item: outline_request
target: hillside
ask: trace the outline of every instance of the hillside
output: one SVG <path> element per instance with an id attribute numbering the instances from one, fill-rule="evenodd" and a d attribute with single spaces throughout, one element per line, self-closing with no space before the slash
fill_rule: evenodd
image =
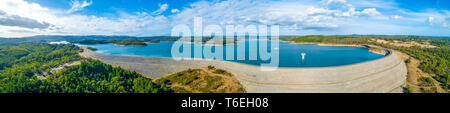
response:
<path id="1" fill-rule="evenodd" d="M 224 70 L 215 68 L 211 66 L 207 68 L 195 69 L 190 69 L 180 72 L 162 77 L 156 80 L 155 80 L 157 84 L 164 85 L 171 88 L 175 93 L 245 93 L 244 89 L 237 79 L 233 78 L 233 74 L 229 73 Z"/>

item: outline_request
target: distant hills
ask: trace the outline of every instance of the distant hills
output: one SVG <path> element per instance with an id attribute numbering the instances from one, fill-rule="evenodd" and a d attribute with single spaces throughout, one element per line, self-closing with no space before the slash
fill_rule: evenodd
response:
<path id="1" fill-rule="evenodd" d="M 137 37 L 135 36 L 116 36 L 96 35 L 75 36 L 73 35 L 69 36 L 59 35 L 39 35 L 35 36 L 18 38 L 4 38 L 0 37 L 0 45 L 1 43 L 22 42 L 40 42 L 61 41 L 65 41 L 74 42 L 82 40 L 135 40 L 140 41 L 138 40 L 147 41 L 156 41 L 154 42 L 163 41 L 175 41 L 179 39 L 181 37 L 161 36 Z M 443 37 L 435 36 L 424 36 L 404 35 L 362 35 L 354 34 L 352 35 L 334 35 L 337 36 L 349 36 L 356 37 L 354 36 L 369 37 L 382 37 L 403 38 L 450 38 L 450 37 L 446 36 L 448 37 L 442 36 Z M 293 35 L 287 35 L 283 36 L 280 36 L 280 38 L 285 37 L 296 37 Z M 316 35 L 319 36 L 323 36 L 321 35 Z"/>

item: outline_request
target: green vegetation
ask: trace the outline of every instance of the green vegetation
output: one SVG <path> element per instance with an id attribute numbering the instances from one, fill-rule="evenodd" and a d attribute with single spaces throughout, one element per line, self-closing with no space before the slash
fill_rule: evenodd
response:
<path id="1" fill-rule="evenodd" d="M 410 63 L 411 62 L 411 58 L 407 58 L 409 59 L 405 60 L 405 63 Z"/>
<path id="2" fill-rule="evenodd" d="M 95 60 L 88 59 L 88 60 L 81 63 L 81 65 L 72 66 L 64 69 L 55 75 L 50 77 L 44 81 L 56 86 L 45 90 L 50 90 L 51 92 L 68 93 L 160 93 L 169 92 L 171 91 L 163 86 L 159 86 L 154 84 L 151 79 L 145 78 L 139 74 L 135 72 L 127 71 L 121 68 L 115 67 L 110 66 L 112 65 L 102 63 L 102 62 Z M 46 87 L 50 87 L 47 84 Z"/>
<path id="3" fill-rule="evenodd" d="M 197 69 L 190 69 L 170 75 L 165 76 L 155 80 L 155 83 L 165 86 L 170 87 L 174 92 L 179 93 L 244 93 L 245 91 L 244 89 L 237 80 L 233 78 L 231 74 L 223 70 L 214 68 L 213 66 L 208 66 L 207 68 Z M 221 74 L 214 73 L 220 70 Z"/>
<path id="4" fill-rule="evenodd" d="M 214 72 L 214 73 L 219 74 L 224 74 L 225 72 L 225 70 L 220 69 L 216 69 Z"/>
<path id="5" fill-rule="evenodd" d="M 210 70 L 215 69 L 215 67 L 211 65 L 210 64 L 207 68 Z"/>
<path id="6" fill-rule="evenodd" d="M 120 37 L 109 37 L 111 38 L 100 36 L 90 36 L 93 38 L 87 38 L 83 37 L 82 39 L 64 38 L 66 40 L 68 40 L 73 43 L 86 44 L 113 44 L 129 46 L 144 46 L 148 45 L 144 42 L 153 43 L 159 43 L 162 41 L 176 41 L 180 39 L 180 37 L 124 37 L 126 36 Z M 223 38 L 225 39 L 221 42 L 214 41 L 211 40 L 214 38 L 210 37 L 203 37 L 202 40 L 202 42 L 212 41 L 212 42 L 214 44 L 231 44 L 226 42 L 228 41 L 226 40 L 230 40 L 231 43 L 237 43 L 237 40 L 235 39 L 231 39 Z M 191 42 L 194 42 L 194 39 L 192 38 Z"/>
<path id="7" fill-rule="evenodd" d="M 206 70 L 200 69 L 191 69 L 171 75 L 155 80 L 143 77 L 142 75 L 133 71 L 128 71 L 118 67 L 114 67 L 97 60 L 81 58 L 78 53 L 83 50 L 72 44 L 58 45 L 53 45 L 45 43 L 36 42 L 36 43 L 27 42 L 25 43 L 17 43 L 1 44 L 0 49 L 0 93 L 168 93 L 173 92 L 182 93 L 195 92 L 212 93 L 235 92 L 240 93 L 245 92 L 243 88 L 237 80 L 233 79 L 231 74 L 223 70 L 212 67 Z M 95 50 L 95 48 L 89 48 L 87 49 Z M 69 66 L 67 64 L 74 64 Z M 80 62 L 75 64 L 74 62 Z"/>
<path id="8" fill-rule="evenodd" d="M 337 44 L 366 44 L 367 40 L 371 38 L 367 37 L 363 37 L 351 36 L 329 36 L 317 35 L 314 35 L 310 36 L 303 36 L 293 37 L 285 36 L 281 36 L 280 39 L 286 41 L 299 42 L 318 43 Z"/>
<path id="9" fill-rule="evenodd" d="M 79 48 L 73 45 L 52 45 L 44 43 L 15 43 L 13 44 L 4 44 L 0 46 L 0 92 L 3 93 L 152 93 L 171 92 L 171 90 L 163 86 L 159 86 L 153 83 L 151 79 L 145 78 L 138 73 L 124 70 L 120 68 L 112 67 L 111 65 L 102 63 L 102 62 L 90 59 L 82 59 L 78 54 Z M 70 62 L 78 61 L 82 60 L 81 65 L 69 66 L 64 66 L 65 68 L 53 74 L 51 70 Z"/>
<path id="10" fill-rule="evenodd" d="M 299 37 L 287 36 L 281 37 L 279 38 L 285 41 L 300 42 L 320 43 L 339 44 L 366 44 L 377 45 L 382 47 L 391 49 L 398 50 L 420 60 L 421 62 L 419 68 L 425 72 L 435 75 L 435 79 L 440 82 L 440 84 L 444 89 L 448 91 L 449 84 L 448 83 L 449 74 L 450 58 L 450 38 L 432 38 L 412 36 L 328 36 L 314 35 L 312 36 L 297 36 Z M 435 47 L 426 47 L 415 45 L 411 45 L 410 47 L 394 45 L 394 44 L 376 42 L 375 40 L 384 40 L 390 42 L 394 42 L 396 41 L 401 43 L 408 42 L 415 42 L 419 44 L 437 46 Z"/>
<path id="11" fill-rule="evenodd" d="M 81 59 L 78 55 L 79 48 L 73 45 L 54 45 L 43 43 L 16 43 L 12 44 L 2 44 L 0 47 L 0 74 L 2 77 L 6 77 L 22 75 L 31 76 L 34 74 L 41 74 L 45 72 L 48 72 L 50 68 L 56 67 L 61 64 L 66 63 L 73 61 L 79 60 Z"/>
<path id="12" fill-rule="evenodd" d="M 148 45 L 144 42 L 140 42 L 128 41 L 117 41 L 119 42 L 115 42 L 113 43 L 117 45 L 132 46 L 146 46 Z"/>
<path id="13" fill-rule="evenodd" d="M 117 42 L 117 40 L 80 40 L 78 41 L 74 41 L 74 43 L 87 44 L 104 44 Z"/>
<path id="14" fill-rule="evenodd" d="M 99 49 L 91 47 L 87 47 L 87 49 L 94 51 L 97 51 Z"/>
<path id="15" fill-rule="evenodd" d="M 55 40 L 66 40 L 74 43 L 89 44 L 96 44 L 113 43 L 127 45 L 141 44 L 145 42 L 176 41 L 180 37 L 145 37 L 101 36 L 93 36 L 79 37 L 75 38 L 71 36 L 56 36 L 52 37 L 42 36 L 43 38 L 39 37 L 19 39 L 0 39 L 0 92 L 5 93 L 114 93 L 140 93 L 149 92 L 153 93 L 172 92 L 184 93 L 191 92 L 197 93 L 201 92 L 205 93 L 212 92 L 245 92 L 237 80 L 233 79 L 231 74 L 221 69 L 217 69 L 213 66 L 209 66 L 204 69 L 189 69 L 185 71 L 163 77 L 152 82 L 152 79 L 145 78 L 136 72 L 128 71 L 105 64 L 98 61 L 79 57 L 78 52 L 82 50 L 75 46 L 70 44 L 62 45 L 52 45 L 43 42 Z M 450 44 L 450 38 L 431 38 L 411 36 L 325 36 L 315 35 L 313 36 L 301 36 L 297 37 L 285 36 L 279 38 L 285 41 L 338 44 L 366 44 L 377 45 L 386 48 L 397 50 L 407 54 L 421 61 L 419 68 L 425 72 L 432 74 L 432 77 L 423 77 L 418 79 L 422 84 L 421 90 L 424 92 L 436 92 L 436 87 L 432 87 L 433 84 L 438 84 L 444 89 L 448 91 L 449 86 Z M 414 45 L 410 46 L 402 46 L 386 43 L 380 43 L 375 40 L 383 40 L 389 42 L 416 42 L 423 45 L 431 45 L 436 47 L 430 47 Z M 80 65 L 68 66 L 62 65 L 76 61 L 82 61 Z M 58 71 L 51 71 L 61 66 L 66 67 Z M 406 91 L 411 93 L 411 88 L 407 86 Z M 409 58 L 406 63 L 412 62 Z M 13 42 L 22 42 L 20 43 L 11 43 Z"/>
<path id="16" fill-rule="evenodd" d="M 80 40 L 78 41 L 74 41 L 74 43 L 87 44 L 103 44 L 112 43 L 117 45 L 132 46 L 146 46 L 148 45 L 144 42 L 142 42 L 135 40 Z"/>

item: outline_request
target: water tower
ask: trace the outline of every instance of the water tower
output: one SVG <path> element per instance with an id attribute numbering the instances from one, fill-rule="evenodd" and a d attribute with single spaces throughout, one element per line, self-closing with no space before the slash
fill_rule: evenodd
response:
<path id="1" fill-rule="evenodd" d="M 301 53 L 302 59 L 302 63 L 304 64 L 305 57 L 306 53 L 302 52 L 304 53 Z"/>

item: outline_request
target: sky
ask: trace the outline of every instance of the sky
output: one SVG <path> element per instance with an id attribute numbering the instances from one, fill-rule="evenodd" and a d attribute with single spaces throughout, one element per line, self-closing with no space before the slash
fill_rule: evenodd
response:
<path id="1" fill-rule="evenodd" d="M 170 35 L 172 28 L 177 25 L 184 24 L 192 27 L 194 17 L 201 17 L 204 25 L 220 25 L 224 30 L 226 25 L 280 25 L 280 35 L 349 35 L 353 34 L 370 35 L 410 35 L 433 36 L 450 36 L 450 0 L 0 0 L 0 37 L 21 37 L 39 35 L 118 35 L 141 36 L 153 36 Z"/>

